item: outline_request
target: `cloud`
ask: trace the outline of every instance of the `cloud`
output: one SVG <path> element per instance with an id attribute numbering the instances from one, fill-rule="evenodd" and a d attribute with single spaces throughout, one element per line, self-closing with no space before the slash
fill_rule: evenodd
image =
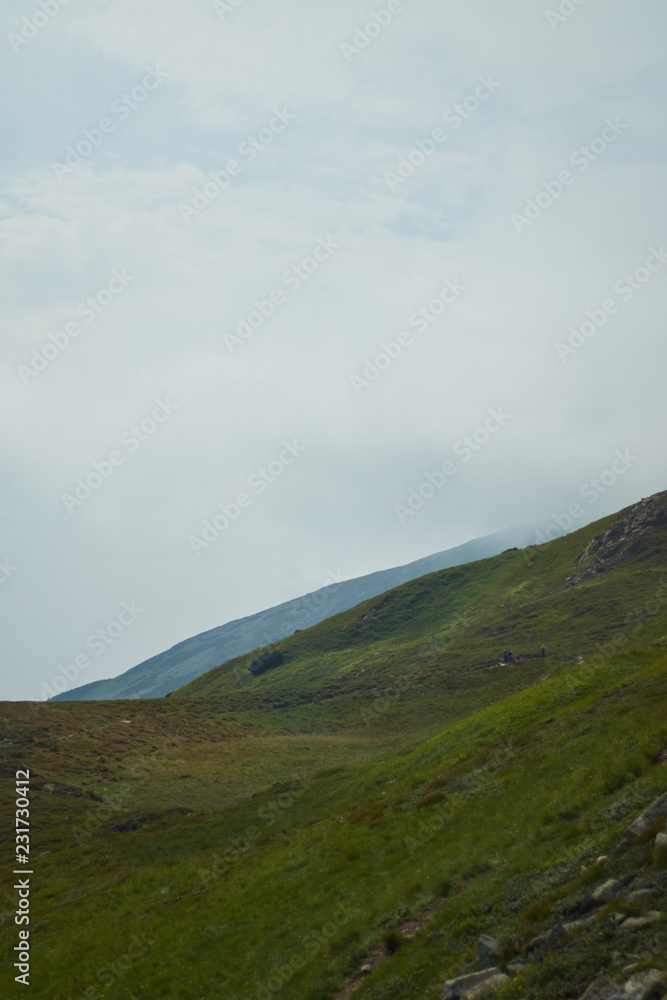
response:
<path id="1" fill-rule="evenodd" d="M 664 232 L 662 124 L 664 8 L 647 2 L 640 18 L 622 3 L 586 4 L 552 32 L 544 5 L 413 1 L 347 63 L 341 48 L 371 16 L 369 7 L 246 0 L 221 21 L 212 4 L 192 5 L 183 0 L 100 1 L 81 9 L 72 3 L 18 53 L 5 72 L 27 81 L 9 114 L 30 122 L 33 136 L 7 155 L 0 199 L 0 265 L 4 308 L 0 389 L 8 434 L 2 444 L 4 531 L 0 548 L 20 569 L 0 590 L 11 624 L 6 644 L 17 672 L 7 680 L 7 697 L 37 697 L 41 683 L 126 601 L 137 599 L 148 611 L 95 666 L 87 680 L 112 675 L 188 636 L 319 586 L 331 566 L 350 576 L 417 558 L 485 533 L 565 509 L 621 449 L 633 448 L 638 460 L 590 512 L 591 519 L 664 487 L 662 271 L 625 300 L 613 285 L 641 266 Z M 263 493 L 211 549 L 195 557 L 187 539 L 278 455 L 285 439 L 304 443 L 305 455 Z M 422 511 L 401 525 L 393 508 L 501 405 L 512 417 Z M 157 64 L 169 75 L 163 85 L 60 181 L 50 165 Z M 556 347 L 611 295 L 619 310 L 563 364 Z M 61 499 L 120 448 L 124 462 L 70 514 Z M 179 407 L 136 451 L 122 438 L 167 396 Z M 432 315 L 446 281 L 465 285 L 465 293 L 424 328 L 418 311 Z M 597 150 L 607 119 L 628 124 L 581 170 L 581 145 Z M 218 194 L 206 184 L 234 157 L 242 168 Z M 49 362 L 27 379 L 20 374 L 47 346 Z M 351 382 L 370 364 L 379 372 L 360 393 Z M 24 8 L 2 14 L 6 33 L 20 24 Z M 276 110 L 297 116 L 269 137 Z M 474 97 L 481 80 L 498 81 L 483 100 Z M 511 219 L 536 204 L 520 234 Z M 565 168 L 574 178 L 557 196 L 556 179 Z M 241 150 L 251 136 L 259 136 L 255 157 Z M 181 207 L 200 205 L 187 223 Z M 389 349 L 390 365 L 374 366 Z"/>

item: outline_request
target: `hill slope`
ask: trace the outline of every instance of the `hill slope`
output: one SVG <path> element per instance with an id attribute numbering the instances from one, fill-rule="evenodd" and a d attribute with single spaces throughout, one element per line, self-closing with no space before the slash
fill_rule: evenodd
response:
<path id="1" fill-rule="evenodd" d="M 31 983 L 43 1000 L 275 1000 L 437 1000 L 446 979 L 479 970 L 478 935 L 498 938 L 497 964 L 510 973 L 495 1000 L 578 998 L 603 970 L 619 991 L 632 972 L 667 969 L 667 853 L 654 842 L 667 817 L 667 797 L 624 853 L 614 854 L 627 826 L 667 789 L 667 493 L 547 545 L 436 573 L 412 582 L 279 643 L 285 658 L 276 668 L 252 677 L 248 655 L 215 669 L 165 700 L 3 704 L 0 744 L 4 838 L 12 843 L 16 768 L 31 770 L 32 878 Z M 0 899 L 0 973 L 11 997 L 23 988 L 13 983 L 16 893 L 7 880 Z M 526 655 L 547 640 L 548 657 L 498 667 L 497 650 L 507 642 Z"/>
<path id="2" fill-rule="evenodd" d="M 356 579 L 334 583 L 313 593 L 216 628 L 186 640 L 132 668 L 116 678 L 92 682 L 55 696 L 52 700 L 82 700 L 161 697 L 227 660 L 289 635 L 298 629 L 305 629 L 336 613 L 345 610 L 404 582 L 437 570 L 491 556 L 510 546 L 527 544 L 535 534 L 528 525 L 508 529 L 464 544 L 403 566 L 373 573 Z"/>

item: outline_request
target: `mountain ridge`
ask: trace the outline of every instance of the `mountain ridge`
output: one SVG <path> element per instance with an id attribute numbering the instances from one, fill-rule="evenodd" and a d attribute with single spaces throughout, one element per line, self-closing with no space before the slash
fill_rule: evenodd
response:
<path id="1" fill-rule="evenodd" d="M 55 695 L 48 700 L 57 701 L 163 697 L 225 661 L 286 637 L 296 631 L 308 628 L 327 618 L 411 580 L 438 570 L 475 561 L 500 553 L 505 547 L 526 545 L 534 537 L 535 525 L 518 525 L 481 537 L 397 567 L 377 571 L 350 580 L 338 581 L 310 593 L 248 616 L 233 620 L 184 640 L 134 666 L 116 677 L 92 682 Z"/>

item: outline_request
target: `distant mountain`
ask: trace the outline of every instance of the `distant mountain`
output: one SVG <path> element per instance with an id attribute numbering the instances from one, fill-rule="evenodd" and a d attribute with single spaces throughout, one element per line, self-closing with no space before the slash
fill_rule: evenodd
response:
<path id="1" fill-rule="evenodd" d="M 535 542 L 535 527 L 530 525 L 513 527 L 418 560 L 404 566 L 377 572 L 347 581 L 333 583 L 312 593 L 250 616 L 230 622 L 179 643 L 167 651 L 150 658 L 115 678 L 88 683 L 56 696 L 52 701 L 155 698 L 164 696 L 228 660 L 309 627 L 406 582 L 436 571 L 494 556 L 511 546 L 521 547 Z"/>

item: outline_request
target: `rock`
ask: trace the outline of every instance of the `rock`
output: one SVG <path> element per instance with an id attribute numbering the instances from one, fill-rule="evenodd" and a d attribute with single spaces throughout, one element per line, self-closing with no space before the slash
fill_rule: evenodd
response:
<path id="1" fill-rule="evenodd" d="M 510 976 L 515 976 L 519 974 L 528 968 L 529 968 L 529 964 L 518 962 L 507 964 L 507 971 Z"/>
<path id="2" fill-rule="evenodd" d="M 481 964 L 488 966 L 495 962 L 501 960 L 502 948 L 501 942 L 496 938 L 486 935 L 481 935 L 479 939 L 479 959 Z"/>
<path id="3" fill-rule="evenodd" d="M 639 917 L 629 917 L 622 923 L 622 929 L 636 931 L 652 925 L 660 920 L 663 915 L 661 911 L 650 911 L 645 916 Z"/>
<path id="4" fill-rule="evenodd" d="M 615 912 L 609 915 L 610 921 L 617 926 L 621 925 L 627 918 L 627 914 L 619 912 Z"/>
<path id="5" fill-rule="evenodd" d="M 510 982 L 510 977 L 494 966 L 483 971 L 459 977 L 445 982 L 442 995 L 449 1000 L 473 1000 L 488 990 L 502 986 Z"/>
<path id="6" fill-rule="evenodd" d="M 626 995 L 634 1000 L 653 1000 L 662 996 L 665 991 L 667 978 L 666 972 L 653 969 L 636 974 L 626 981 L 623 988 Z"/>
<path id="7" fill-rule="evenodd" d="M 655 840 L 655 844 L 656 848 L 662 848 L 667 846 L 667 833 L 663 832 L 659 832 L 656 836 Z"/>
<path id="8" fill-rule="evenodd" d="M 609 1000 L 619 993 L 619 987 L 605 976 L 600 976 L 592 983 L 582 995 L 580 1000 Z"/>
<path id="9" fill-rule="evenodd" d="M 593 864 L 595 868 L 604 865 L 609 859 L 607 855 L 602 855 L 597 858 Z"/>
<path id="10" fill-rule="evenodd" d="M 667 816 L 667 792 L 659 798 L 627 828 L 620 843 L 614 851 L 611 857 L 616 857 L 629 849 L 643 832 L 657 819 Z"/>
<path id="11" fill-rule="evenodd" d="M 112 826 L 111 830 L 116 833 L 133 832 L 138 829 L 138 824 L 143 817 L 135 816 L 122 823 Z"/>
<path id="12" fill-rule="evenodd" d="M 365 976 L 370 974 L 373 970 L 373 966 L 369 964 L 363 964 L 359 970 L 359 974 Z"/>
<path id="13" fill-rule="evenodd" d="M 591 895 L 584 895 L 565 907 L 562 911 L 566 916 L 581 916 L 596 908 L 597 904 Z"/>
<path id="14" fill-rule="evenodd" d="M 566 937 L 567 933 L 563 925 L 559 924 L 548 931 L 533 938 L 528 947 L 528 952 L 537 952 L 542 953 L 550 948 L 556 943 Z"/>
<path id="15" fill-rule="evenodd" d="M 622 883 L 617 880 L 610 879 L 600 884 L 593 892 L 592 895 L 593 900 L 599 905 L 607 902 L 619 894 L 623 888 Z"/>
<path id="16" fill-rule="evenodd" d="M 596 920 L 596 916 L 595 915 L 565 923 L 562 926 L 568 934 L 574 933 L 578 931 L 586 929 L 592 925 Z"/>

